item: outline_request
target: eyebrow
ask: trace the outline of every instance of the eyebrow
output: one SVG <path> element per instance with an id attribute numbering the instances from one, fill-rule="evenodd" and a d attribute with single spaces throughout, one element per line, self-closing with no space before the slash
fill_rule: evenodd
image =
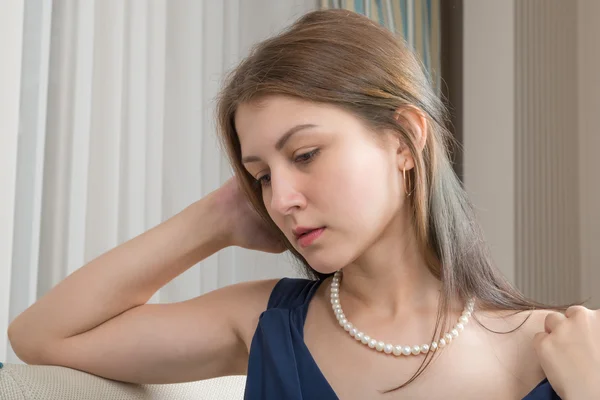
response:
<path id="1" fill-rule="evenodd" d="M 296 133 L 300 131 L 305 129 L 317 127 L 317 125 L 313 124 L 302 124 L 291 128 L 279 139 L 275 145 L 275 150 L 279 151 L 283 148 L 288 140 Z M 260 161 L 262 160 L 256 156 L 249 156 L 242 158 L 242 164 Z"/>

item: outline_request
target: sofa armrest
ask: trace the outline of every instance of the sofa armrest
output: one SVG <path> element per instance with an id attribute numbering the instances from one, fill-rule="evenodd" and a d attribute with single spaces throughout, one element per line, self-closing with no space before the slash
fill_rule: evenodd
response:
<path id="1" fill-rule="evenodd" d="M 124 383 L 103 378 L 80 371 L 68 368 L 55 366 L 42 366 L 15 364 L 5 364 L 0 370 L 0 399 L 5 400 L 90 400 L 107 399 L 130 400 L 194 400 L 203 399 L 218 400 L 243 399 L 246 376 L 230 376 L 189 383 L 141 385 Z"/>

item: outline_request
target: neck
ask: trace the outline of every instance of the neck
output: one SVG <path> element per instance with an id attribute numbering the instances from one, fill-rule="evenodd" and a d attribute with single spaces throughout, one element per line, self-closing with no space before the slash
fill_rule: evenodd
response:
<path id="1" fill-rule="evenodd" d="M 343 289 L 345 300 L 351 302 L 353 307 L 375 310 L 383 317 L 393 318 L 417 311 L 424 312 L 437 312 L 441 283 L 430 271 L 420 250 L 415 237 L 413 229 L 403 229 L 396 231 L 391 227 L 391 231 L 382 237 L 357 259 L 352 263 L 343 268 Z M 395 226 L 407 226 L 402 223 Z"/>

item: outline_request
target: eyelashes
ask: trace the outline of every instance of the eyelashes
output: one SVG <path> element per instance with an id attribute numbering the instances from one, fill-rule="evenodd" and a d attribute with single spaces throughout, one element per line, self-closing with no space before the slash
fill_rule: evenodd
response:
<path id="1" fill-rule="evenodd" d="M 298 163 L 308 163 L 312 161 L 314 157 L 318 154 L 319 150 L 320 149 L 315 149 L 311 151 L 300 155 L 295 158 L 294 161 Z"/>
<path id="2" fill-rule="evenodd" d="M 311 151 L 301 154 L 294 158 L 294 162 L 298 164 L 308 164 L 314 160 L 315 156 L 319 154 L 320 149 L 315 149 Z M 271 181 L 270 174 L 265 174 L 256 179 L 255 182 L 256 185 L 262 187 L 268 187 Z"/>

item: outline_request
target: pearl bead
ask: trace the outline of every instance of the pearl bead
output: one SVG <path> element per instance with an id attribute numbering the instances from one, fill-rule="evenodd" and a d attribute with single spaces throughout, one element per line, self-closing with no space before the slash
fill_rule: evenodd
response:
<path id="1" fill-rule="evenodd" d="M 341 272 L 337 271 L 334 275 L 330 287 L 330 299 L 335 316 L 341 326 L 348 332 L 351 337 L 372 349 L 387 354 L 393 354 L 397 356 L 403 355 L 407 356 L 412 355 L 426 354 L 431 351 L 435 351 L 448 345 L 463 331 L 471 316 L 474 308 L 474 299 L 470 299 L 466 304 L 462 314 L 454 328 L 442 335 L 438 341 L 433 341 L 429 346 L 428 344 L 409 346 L 405 346 L 388 344 L 371 337 L 360 331 L 348 320 L 343 312 L 340 301 Z"/>
<path id="2" fill-rule="evenodd" d="M 384 347 L 384 352 L 387 354 L 391 354 L 394 348 L 394 346 L 390 344 L 386 344 Z"/>

